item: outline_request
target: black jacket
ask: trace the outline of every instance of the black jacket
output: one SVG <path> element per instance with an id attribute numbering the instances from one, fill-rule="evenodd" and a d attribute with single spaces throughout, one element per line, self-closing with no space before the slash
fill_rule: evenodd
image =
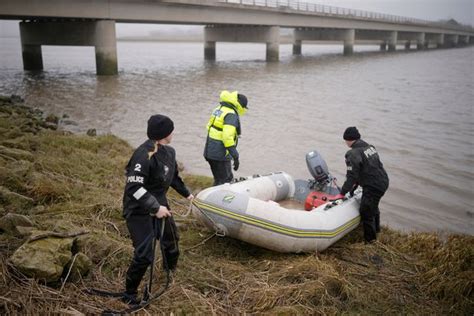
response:
<path id="1" fill-rule="evenodd" d="M 190 193 L 179 176 L 178 169 L 175 157 L 175 151 L 172 147 L 164 145 L 160 145 L 155 153 L 155 141 L 148 140 L 136 149 L 126 167 L 126 182 L 123 199 L 123 216 L 126 218 L 132 214 L 143 214 L 156 213 L 160 205 L 169 206 L 166 196 L 169 186 L 173 188 L 180 194 L 186 198 Z"/>
<path id="2" fill-rule="evenodd" d="M 345 157 L 347 168 L 346 180 L 342 187 L 341 194 L 345 194 L 353 189 L 354 186 L 358 184 L 365 189 L 374 190 L 383 194 L 388 189 L 389 183 L 389 179 L 377 152 L 374 146 L 371 145 L 360 139 L 353 143 L 350 150 L 346 153 Z"/>

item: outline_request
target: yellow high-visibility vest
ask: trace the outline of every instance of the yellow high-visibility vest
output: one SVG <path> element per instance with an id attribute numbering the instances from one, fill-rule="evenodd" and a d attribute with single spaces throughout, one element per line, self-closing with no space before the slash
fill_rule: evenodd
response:
<path id="1" fill-rule="evenodd" d="M 215 108 L 211 116 L 207 125 L 208 134 L 210 138 L 215 140 L 222 141 L 225 147 L 236 146 L 237 135 L 237 131 L 236 127 L 232 125 L 224 124 L 224 120 L 226 115 L 230 113 L 237 114 L 235 110 L 231 108 L 221 105 Z"/>

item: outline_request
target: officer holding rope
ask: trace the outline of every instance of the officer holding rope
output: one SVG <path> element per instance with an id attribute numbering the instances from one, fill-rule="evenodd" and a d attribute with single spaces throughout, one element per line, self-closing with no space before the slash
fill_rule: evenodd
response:
<path id="1" fill-rule="evenodd" d="M 139 285 L 148 267 L 152 264 L 154 256 L 153 249 L 153 240 L 160 237 L 153 225 L 157 224 L 161 227 L 162 218 L 166 218 L 163 236 L 160 242 L 163 246 L 164 266 L 172 270 L 176 268 L 179 255 L 179 249 L 178 245 L 179 235 L 166 196 L 168 190 L 170 186 L 181 195 L 189 200 L 194 198 L 183 182 L 179 175 L 175 155 L 175 150 L 167 144 L 171 143 L 174 126 L 173 121 L 166 116 L 157 114 L 150 117 L 148 121 L 147 134 L 149 139 L 137 148 L 130 159 L 126 167 L 126 182 L 123 200 L 123 213 L 134 246 L 134 256 L 126 274 L 124 300 L 131 304 L 139 304 L 137 296 Z M 156 218 L 158 223 L 154 223 Z"/>

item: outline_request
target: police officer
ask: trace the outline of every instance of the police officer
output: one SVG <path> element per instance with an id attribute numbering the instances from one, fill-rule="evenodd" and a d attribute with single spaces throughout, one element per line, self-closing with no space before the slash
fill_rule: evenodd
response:
<path id="1" fill-rule="evenodd" d="M 167 144 L 171 143 L 174 126 L 173 121 L 166 116 L 157 114 L 150 117 L 148 121 L 147 134 L 149 139 L 136 149 L 126 167 L 126 182 L 123 199 L 123 212 L 134 247 L 134 256 L 126 274 L 124 300 L 131 304 L 138 304 L 137 289 L 148 267 L 152 263 L 154 256 L 152 249 L 154 238 L 160 238 L 159 234 L 155 235 L 154 225 L 161 227 L 162 219 L 166 217 L 163 237 L 161 242 L 164 247 L 164 252 L 168 268 L 172 270 L 176 268 L 179 255 L 178 242 L 179 238 L 178 231 L 172 216 L 166 194 L 170 186 L 187 199 L 192 200 L 193 196 L 186 187 L 179 175 L 175 155 L 175 150 Z"/>
<path id="2" fill-rule="evenodd" d="M 233 178 L 231 160 L 233 160 L 234 164 L 233 168 L 236 172 L 239 167 L 239 154 L 237 150 L 237 141 L 238 137 L 241 133 L 240 116 L 246 113 L 248 100 L 244 95 L 237 92 L 222 91 L 220 95 L 220 105 L 214 109 L 207 125 L 207 129 L 208 133 L 204 151 L 204 156 L 210 166 L 214 179 L 214 185 L 219 185 L 225 183 L 231 182 Z"/>
<path id="3" fill-rule="evenodd" d="M 360 207 L 360 212 L 363 228 L 365 241 L 369 243 L 376 240 L 376 235 L 380 230 L 380 220 L 379 203 L 389 186 L 389 179 L 377 152 L 374 146 L 370 145 L 361 139 L 361 136 L 356 127 L 348 127 L 343 134 L 343 138 L 350 149 L 345 156 L 347 171 L 346 180 L 342 187 L 341 194 L 338 196 L 341 198 L 347 193 L 355 190 L 359 184 L 363 189 Z"/>

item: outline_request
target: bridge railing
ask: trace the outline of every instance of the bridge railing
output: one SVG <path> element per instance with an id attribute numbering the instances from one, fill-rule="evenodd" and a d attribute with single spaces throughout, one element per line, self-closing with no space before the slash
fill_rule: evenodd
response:
<path id="1" fill-rule="evenodd" d="M 307 2 L 303 2 L 295 0 L 219 0 L 217 2 L 233 4 L 238 4 L 272 8 L 311 12 L 319 15 L 338 16 L 348 18 L 353 18 L 369 20 L 376 20 L 386 22 L 405 23 L 436 26 L 451 29 L 473 31 L 472 27 L 461 25 L 451 25 L 444 23 L 429 21 L 415 18 L 405 17 L 394 15 L 368 11 L 344 8 Z"/>

